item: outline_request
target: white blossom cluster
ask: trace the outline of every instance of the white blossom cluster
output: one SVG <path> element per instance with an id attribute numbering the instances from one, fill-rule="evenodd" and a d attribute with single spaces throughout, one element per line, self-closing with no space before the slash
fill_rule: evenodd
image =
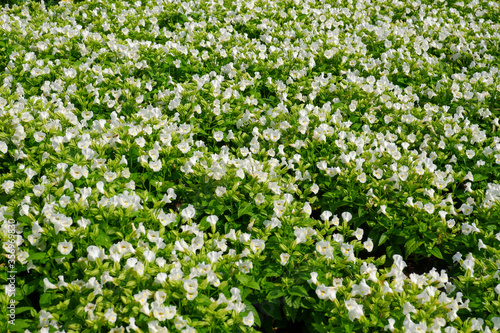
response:
<path id="1" fill-rule="evenodd" d="M 40 293 L 39 311 L 22 316 L 27 332 L 133 331 L 170 332 L 260 331 L 271 315 L 262 306 L 279 299 L 285 320 L 293 322 L 300 313 L 313 313 L 305 320 L 311 330 L 334 331 L 348 324 L 351 331 L 366 329 L 399 332 L 492 332 L 500 330 L 500 251 L 500 183 L 500 63 L 500 5 L 494 1 L 477 0 L 466 2 L 340 0 L 232 1 L 88 1 L 77 3 L 67 0 L 53 6 L 31 2 L 0 9 L 0 61 L 5 69 L 0 75 L 0 214 L 3 250 L 24 281 L 38 281 L 22 292 Z M 18 306 L 34 306 L 25 298 Z M 430 259 L 438 268 L 423 263 Z M 414 268 L 420 263 L 427 272 Z"/>

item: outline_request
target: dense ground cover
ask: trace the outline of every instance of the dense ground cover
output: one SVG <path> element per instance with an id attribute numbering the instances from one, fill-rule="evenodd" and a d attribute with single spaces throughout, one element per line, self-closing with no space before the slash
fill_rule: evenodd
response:
<path id="1" fill-rule="evenodd" d="M 0 295 L 3 318 L 0 329 L 24 332 L 262 332 L 302 330 L 306 332 L 488 332 L 500 330 L 500 149 L 499 4 L 494 1 L 155 1 L 90 1 L 43 4 L 30 2 L 0 8 L 0 105 L 0 216 L 3 247 L 0 276 L 6 292 Z"/>

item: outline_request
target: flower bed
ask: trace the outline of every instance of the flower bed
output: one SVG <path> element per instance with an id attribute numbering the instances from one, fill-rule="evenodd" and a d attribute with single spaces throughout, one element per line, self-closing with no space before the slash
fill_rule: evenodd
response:
<path id="1" fill-rule="evenodd" d="M 0 17 L 0 125 L 0 215 L 3 258 L 0 275 L 5 291 L 0 297 L 6 320 L 0 322 L 1 331 L 36 332 L 247 332 L 447 332 L 497 331 L 500 327 L 500 176 L 499 95 L 500 5 L 493 1 L 200 1 L 157 1 L 146 2 L 64 1 L 50 6 L 33 2 L 1 8 Z"/>

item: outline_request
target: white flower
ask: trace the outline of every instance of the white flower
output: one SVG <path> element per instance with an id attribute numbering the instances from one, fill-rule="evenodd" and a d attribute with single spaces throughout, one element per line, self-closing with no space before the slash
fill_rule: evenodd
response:
<path id="1" fill-rule="evenodd" d="M 319 241 L 316 245 L 316 251 L 321 254 L 326 256 L 327 257 L 331 257 L 333 256 L 332 249 L 330 242 L 326 241 Z"/>
<path id="2" fill-rule="evenodd" d="M 224 133 L 221 131 L 218 131 L 214 132 L 214 139 L 218 142 L 222 141 L 224 137 Z"/>
<path id="3" fill-rule="evenodd" d="M 280 264 L 282 265 L 286 265 L 290 257 L 291 256 L 287 253 L 281 253 L 280 258 Z"/>
<path id="4" fill-rule="evenodd" d="M 107 182 L 111 182 L 115 180 L 117 178 L 117 174 L 114 172 L 106 172 L 105 174 L 104 172 L 104 177 Z"/>
<path id="5" fill-rule="evenodd" d="M 15 182 L 11 180 L 7 180 L 3 182 L 2 187 L 7 194 L 14 188 Z"/>
<path id="6" fill-rule="evenodd" d="M 44 281 L 44 292 L 48 289 L 57 289 L 57 286 L 49 281 L 48 278 L 44 278 L 43 283 Z"/>
<path id="7" fill-rule="evenodd" d="M 359 240 L 361 240 L 363 236 L 364 232 L 364 230 L 360 228 L 357 228 L 355 232 L 353 233 L 353 237 L 354 236 Z"/>
<path id="8" fill-rule="evenodd" d="M 181 143 L 177 144 L 177 148 L 183 152 L 184 154 L 190 151 L 191 147 L 189 145 L 186 141 L 182 141 Z"/>
<path id="9" fill-rule="evenodd" d="M 373 250 L 373 246 L 374 246 L 373 242 L 369 237 L 363 244 L 364 248 L 369 252 L 371 252 Z"/>
<path id="10" fill-rule="evenodd" d="M 92 245 L 87 248 L 88 255 L 88 259 L 91 261 L 95 261 L 98 258 L 102 260 L 104 259 L 105 255 L 104 250 L 99 248 L 99 247 Z"/>
<path id="11" fill-rule="evenodd" d="M 117 318 L 117 315 L 112 308 L 109 308 L 106 312 L 104 316 L 105 320 L 106 320 L 111 324 L 115 322 Z"/>
<path id="12" fill-rule="evenodd" d="M 250 327 L 254 324 L 254 317 L 253 312 L 250 311 L 248 315 L 243 318 L 243 324 Z"/>
<path id="13" fill-rule="evenodd" d="M 265 202 L 265 198 L 263 194 L 262 193 L 258 193 L 255 197 L 254 200 L 257 205 L 259 205 Z"/>
<path id="14" fill-rule="evenodd" d="M 351 299 L 349 300 L 344 301 L 346 309 L 348 310 L 349 319 L 354 322 L 354 319 L 359 319 L 364 315 L 363 310 L 363 305 L 357 304 L 356 300 Z"/>
<path id="15" fill-rule="evenodd" d="M 208 216 L 206 220 L 208 221 L 211 226 L 214 226 L 217 222 L 220 219 L 215 215 L 211 215 L 209 216 Z"/>
<path id="16" fill-rule="evenodd" d="M 6 143 L 2 141 L 0 141 L 0 152 L 4 153 L 5 154 L 7 153 L 8 149 L 8 147 Z"/>
<path id="17" fill-rule="evenodd" d="M 336 288 L 334 287 L 327 287 L 323 284 L 322 284 L 317 287 L 316 292 L 317 296 L 321 299 L 328 299 L 332 301 L 335 299 L 336 299 Z"/>
<path id="18" fill-rule="evenodd" d="M 308 202 L 306 202 L 303 207 L 303 208 L 302 212 L 308 215 L 310 215 L 312 213 L 312 209 L 310 203 Z"/>
<path id="19" fill-rule="evenodd" d="M 366 175 L 364 172 L 362 173 L 361 174 L 357 176 L 356 180 L 364 184 L 365 183 L 367 178 L 366 179 Z"/>
<path id="20" fill-rule="evenodd" d="M 317 194 L 319 190 L 319 186 L 318 185 L 314 183 L 311 187 L 310 189 L 312 193 L 313 192 L 315 194 Z"/>
<path id="21" fill-rule="evenodd" d="M 366 283 L 365 279 L 362 279 L 362 280 L 358 286 L 358 284 L 354 284 L 352 287 L 352 294 L 353 296 L 358 295 L 365 296 L 371 293 L 371 289 Z"/>
<path id="22" fill-rule="evenodd" d="M 73 245 L 72 242 L 67 242 L 66 240 L 63 242 L 59 242 L 57 247 L 60 252 L 64 255 L 65 255 L 69 254 L 72 250 L 73 249 Z"/>
<path id="23" fill-rule="evenodd" d="M 237 264 L 237 265 L 242 273 L 246 274 L 250 272 L 250 271 L 253 267 L 253 263 L 252 262 L 248 260 L 242 261 L 240 260 Z"/>
<path id="24" fill-rule="evenodd" d="M 308 280 L 306 281 L 309 283 L 315 284 L 317 285 L 318 284 L 317 277 L 318 277 L 318 273 L 316 272 L 311 272 L 310 274 L 311 278 Z"/>
<path id="25" fill-rule="evenodd" d="M 320 218 L 324 221 L 328 221 L 331 218 L 332 214 L 332 212 L 328 210 L 324 211 L 323 211 L 321 215 L 320 214 Z"/>
<path id="26" fill-rule="evenodd" d="M 435 209 L 434 205 L 432 203 L 428 203 L 424 205 L 424 209 L 427 213 L 431 214 L 434 213 Z"/>
<path id="27" fill-rule="evenodd" d="M 80 179 L 83 175 L 83 171 L 81 167 L 77 165 L 73 165 L 70 169 L 70 175 L 75 179 Z"/>
<path id="28" fill-rule="evenodd" d="M 417 312 L 416 309 L 411 303 L 407 302 L 406 302 L 403 307 L 403 311 L 402 311 L 404 315 L 408 315 L 410 313 L 415 313 Z"/>
<path id="29" fill-rule="evenodd" d="M 34 133 L 34 137 L 36 142 L 40 142 L 44 140 L 46 136 L 47 135 L 43 132 L 39 131 Z"/>
<path id="30" fill-rule="evenodd" d="M 461 204 L 463 205 L 458 209 L 465 215 L 469 215 L 471 214 L 473 210 L 473 206 L 465 204 Z"/>
<path id="31" fill-rule="evenodd" d="M 150 161 L 149 164 L 150 168 L 155 172 L 157 172 L 161 171 L 162 167 L 162 163 L 161 160 L 158 160 L 154 161 Z"/>
<path id="32" fill-rule="evenodd" d="M 43 185 L 35 185 L 33 189 L 33 194 L 34 192 L 35 196 L 40 197 L 43 192 L 44 192 L 45 188 Z"/>
<path id="33" fill-rule="evenodd" d="M 390 318 L 388 320 L 388 326 L 387 324 L 384 328 L 385 331 L 390 330 L 391 332 L 394 331 L 395 327 L 394 328 L 395 320 L 396 319 Z"/>
<path id="34" fill-rule="evenodd" d="M 250 243 L 250 247 L 251 249 L 254 253 L 260 250 L 264 250 L 265 246 L 265 242 L 264 240 L 256 239 L 252 239 Z"/>
<path id="35" fill-rule="evenodd" d="M 495 292 L 500 295 L 500 284 L 498 284 L 494 289 Z"/>
<path id="36" fill-rule="evenodd" d="M 219 197 L 223 196 L 226 192 L 226 188 L 222 186 L 218 186 L 216 189 L 215 194 Z"/>
<path id="37" fill-rule="evenodd" d="M 194 217 L 196 212 L 194 206 L 190 204 L 188 206 L 181 211 L 181 215 L 183 219 L 184 220 L 186 221 L 193 218 Z"/>
<path id="38" fill-rule="evenodd" d="M 184 282 L 184 289 L 185 289 L 187 293 L 193 293 L 197 292 L 198 285 L 198 281 L 195 279 L 186 279 Z"/>
<path id="39" fill-rule="evenodd" d="M 349 212 L 343 212 L 341 215 L 343 219 L 346 223 L 350 221 L 352 218 L 352 214 Z"/>
<path id="40" fill-rule="evenodd" d="M 381 170 L 380 168 L 373 171 L 373 173 L 374 177 L 380 180 L 382 178 L 383 174 L 382 168 Z"/>

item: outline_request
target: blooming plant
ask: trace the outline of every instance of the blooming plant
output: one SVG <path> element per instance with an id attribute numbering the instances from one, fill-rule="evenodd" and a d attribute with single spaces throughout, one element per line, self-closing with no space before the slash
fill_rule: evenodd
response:
<path id="1" fill-rule="evenodd" d="M 494 332 L 500 330 L 500 72 L 500 5 L 494 1 L 372 1 L 368 0 L 200 1 L 163 0 L 143 1 L 66 1 L 56 3 L 28 2 L 0 7 L 0 140 L 0 216 L 2 249 L 0 306 L 7 311 L 0 330 L 18 332 L 272 332 L 276 330 L 314 332 Z"/>

